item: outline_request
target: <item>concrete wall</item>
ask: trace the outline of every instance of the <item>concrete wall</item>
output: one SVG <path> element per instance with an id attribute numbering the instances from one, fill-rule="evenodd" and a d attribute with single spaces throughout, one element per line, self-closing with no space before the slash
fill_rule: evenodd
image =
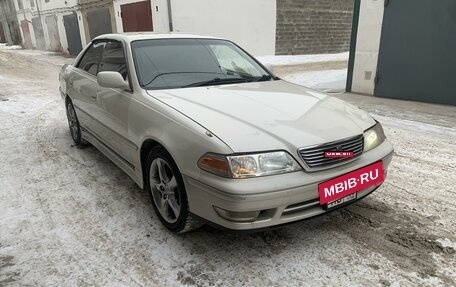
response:
<path id="1" fill-rule="evenodd" d="M 380 44 L 384 9 L 384 0 L 362 0 L 360 10 L 358 31 L 354 64 L 353 73 L 352 92 L 354 92 L 373 95 L 375 86 L 375 79 L 377 67 Z"/>
<path id="2" fill-rule="evenodd" d="M 275 55 L 276 6 L 276 0 L 172 0 L 172 17 L 174 30 L 180 32 L 193 33 L 227 38 L 237 43 L 251 53 L 255 55 Z"/>
<path id="3" fill-rule="evenodd" d="M 280 55 L 293 54 L 304 54 L 327 53 L 345 52 L 349 50 L 354 3 L 354 0 L 277 0 L 277 29 L 276 54 Z"/>

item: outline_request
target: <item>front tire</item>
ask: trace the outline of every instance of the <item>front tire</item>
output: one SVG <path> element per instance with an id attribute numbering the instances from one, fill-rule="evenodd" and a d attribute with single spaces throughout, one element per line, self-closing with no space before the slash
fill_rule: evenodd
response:
<path id="1" fill-rule="evenodd" d="M 82 138 L 81 129 L 74 107 L 71 100 L 68 98 L 66 102 L 66 111 L 70 132 L 71 136 L 76 145 L 77 146 L 81 147 L 87 144 L 87 142 Z"/>
<path id="2" fill-rule="evenodd" d="M 154 147 L 149 154 L 147 162 L 148 188 L 150 192 L 154 209 L 161 222 L 166 228 L 175 233 L 185 233 L 202 225 L 196 220 L 192 216 L 189 212 L 188 203 L 186 192 L 182 177 L 177 166 L 169 154 L 162 148 L 158 147 Z"/>

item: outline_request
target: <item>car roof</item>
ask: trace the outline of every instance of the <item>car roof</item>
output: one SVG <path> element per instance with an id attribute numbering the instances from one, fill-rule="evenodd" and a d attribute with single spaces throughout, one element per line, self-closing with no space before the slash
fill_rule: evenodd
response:
<path id="1" fill-rule="evenodd" d="M 217 37 L 180 33 L 172 32 L 168 33 L 144 32 L 130 32 L 126 33 L 122 33 L 108 34 L 100 35 L 92 40 L 109 39 L 130 42 L 138 40 L 164 39 L 216 39 L 225 40 L 225 39 Z"/>

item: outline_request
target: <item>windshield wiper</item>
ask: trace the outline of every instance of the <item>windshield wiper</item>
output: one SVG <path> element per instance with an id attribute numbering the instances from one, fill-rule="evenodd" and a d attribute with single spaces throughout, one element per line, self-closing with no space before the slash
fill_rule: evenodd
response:
<path id="1" fill-rule="evenodd" d="M 254 77 L 249 80 L 256 82 L 265 81 L 269 81 L 273 78 L 271 77 L 273 76 L 265 74 L 260 77 Z"/>
<path id="2" fill-rule="evenodd" d="M 158 78 L 165 75 L 178 74 L 216 74 L 218 73 L 208 72 L 164 72 L 156 75 L 150 80 L 145 84 L 141 85 L 144 87 L 146 87 L 148 86 Z"/>
<path id="3" fill-rule="evenodd" d="M 240 78 L 221 78 L 217 77 L 209 80 L 198 82 L 183 86 L 183 88 L 190 87 L 199 87 L 203 86 L 219 84 L 223 84 L 238 83 L 248 82 L 252 79 Z"/>

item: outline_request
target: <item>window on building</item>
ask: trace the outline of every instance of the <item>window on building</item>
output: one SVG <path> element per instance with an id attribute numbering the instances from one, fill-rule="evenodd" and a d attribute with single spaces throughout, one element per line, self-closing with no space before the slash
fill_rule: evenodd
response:
<path id="1" fill-rule="evenodd" d="M 17 0 L 18 6 L 19 9 L 23 9 L 23 5 L 22 0 Z"/>
<path id="2" fill-rule="evenodd" d="M 30 5 L 31 7 L 35 7 L 35 0 L 30 0 Z"/>

